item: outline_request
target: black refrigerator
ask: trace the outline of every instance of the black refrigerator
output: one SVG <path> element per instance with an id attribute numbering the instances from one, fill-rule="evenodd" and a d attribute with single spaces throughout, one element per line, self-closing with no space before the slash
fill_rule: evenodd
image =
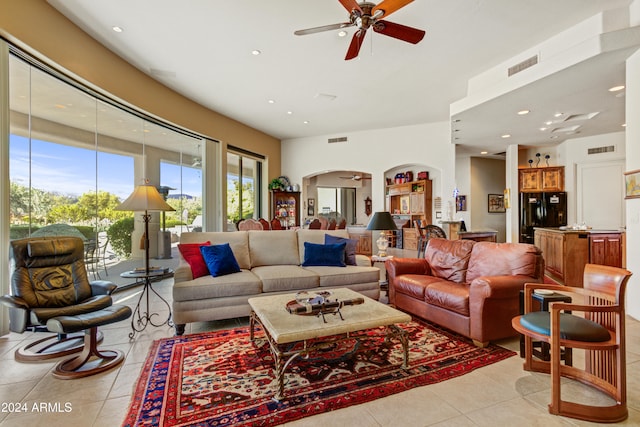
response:
<path id="1" fill-rule="evenodd" d="M 532 193 L 520 193 L 520 199 L 519 203 L 520 211 L 520 236 L 519 241 L 522 243 L 534 243 L 534 227 L 558 227 L 567 225 L 567 213 L 566 215 L 567 201 L 566 192 L 536 192 Z"/>

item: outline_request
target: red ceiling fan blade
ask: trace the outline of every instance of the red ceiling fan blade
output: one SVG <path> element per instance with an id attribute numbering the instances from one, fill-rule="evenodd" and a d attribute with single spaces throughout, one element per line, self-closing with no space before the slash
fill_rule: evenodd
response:
<path id="1" fill-rule="evenodd" d="M 349 60 L 354 58 L 358 56 L 359 52 L 364 40 L 366 34 L 366 30 L 360 29 L 354 35 L 351 42 L 344 60 Z"/>
<path id="2" fill-rule="evenodd" d="M 373 31 L 407 42 L 416 44 L 422 40 L 426 33 L 424 30 L 418 29 L 387 21 L 377 21 L 373 26 Z"/>
<path id="3" fill-rule="evenodd" d="M 387 17 L 394 12 L 412 2 L 414 0 L 384 0 L 372 9 L 372 16 L 378 18 Z M 375 15 L 378 14 L 378 16 Z"/>
<path id="4" fill-rule="evenodd" d="M 362 11 L 359 5 L 356 0 L 339 0 L 339 1 L 343 6 L 350 14 L 355 10 L 362 12 Z"/>

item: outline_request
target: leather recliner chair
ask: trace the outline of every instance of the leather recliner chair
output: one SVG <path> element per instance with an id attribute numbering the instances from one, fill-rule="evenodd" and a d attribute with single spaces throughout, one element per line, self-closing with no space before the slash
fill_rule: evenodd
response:
<path id="1" fill-rule="evenodd" d="M 89 282 L 84 262 L 84 251 L 82 239 L 75 237 L 32 238 L 11 241 L 11 258 L 14 265 L 11 281 L 11 295 L 0 296 L 0 302 L 9 307 L 11 331 L 21 333 L 27 330 L 55 332 L 58 336 L 46 338 L 18 349 L 15 354 L 16 360 L 21 361 L 42 360 L 80 352 L 80 355 L 61 361 L 54 370 L 54 376 L 65 379 L 89 376 L 116 367 L 124 358 L 123 352 L 116 350 L 100 351 L 97 347 L 99 340 L 98 327 L 130 318 L 131 310 L 128 306 L 112 305 L 111 293 L 117 288 L 113 283 L 106 281 Z M 68 334 L 84 331 L 82 345 L 74 346 L 66 339 Z"/>

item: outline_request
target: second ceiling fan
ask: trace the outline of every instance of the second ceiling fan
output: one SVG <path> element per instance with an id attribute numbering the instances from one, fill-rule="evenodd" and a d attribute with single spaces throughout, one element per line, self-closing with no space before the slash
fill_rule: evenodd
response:
<path id="1" fill-rule="evenodd" d="M 416 44 L 422 40 L 426 31 L 387 21 L 382 19 L 413 1 L 414 0 L 384 0 L 377 5 L 370 2 L 363 2 L 359 3 L 355 0 L 338 0 L 349 12 L 349 22 L 334 24 L 295 31 L 294 34 L 299 35 L 304 35 L 356 26 L 358 28 L 353 37 L 344 60 L 349 60 L 357 57 L 364 40 L 367 31 L 370 27 L 376 32 L 381 34 L 414 44 Z"/>

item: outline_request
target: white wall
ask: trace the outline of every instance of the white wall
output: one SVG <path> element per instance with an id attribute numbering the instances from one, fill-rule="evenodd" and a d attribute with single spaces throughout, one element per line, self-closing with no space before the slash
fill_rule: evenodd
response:
<path id="1" fill-rule="evenodd" d="M 626 170 L 628 171 L 640 169 L 640 50 L 627 59 L 626 78 L 626 158 Z M 626 206 L 627 230 L 626 235 L 627 269 L 634 273 L 628 284 L 626 301 L 628 314 L 640 320 L 640 253 L 637 249 L 640 245 L 640 199 L 627 199 Z"/>
<path id="2" fill-rule="evenodd" d="M 497 231 L 497 242 L 506 242 L 506 213 L 488 213 L 488 194 L 495 194 L 503 195 L 506 185 L 505 160 L 488 158 L 475 157 L 471 159 L 471 175 L 473 178 L 471 182 L 471 197 L 470 210 L 472 227 L 467 229 L 472 230 L 492 229 Z"/>
<path id="3" fill-rule="evenodd" d="M 282 174 L 288 176 L 292 183 L 301 183 L 303 178 L 325 171 L 346 170 L 359 170 L 371 173 L 372 208 L 374 212 L 384 210 L 385 172 L 396 167 L 409 164 L 423 164 L 440 172 L 441 179 L 439 183 L 434 182 L 433 197 L 441 196 L 443 205 L 452 198 L 452 194 L 455 183 L 455 146 L 450 143 L 450 125 L 447 121 L 420 125 L 339 134 L 348 137 L 348 142 L 329 144 L 327 140 L 337 135 L 330 135 L 286 140 L 282 141 Z"/>
<path id="4" fill-rule="evenodd" d="M 558 151 L 561 163 L 565 165 L 565 187 L 567 194 L 568 201 L 567 212 L 567 224 L 573 224 L 579 221 L 577 205 L 578 197 L 577 192 L 578 188 L 576 176 L 578 165 L 582 165 L 619 160 L 625 159 L 625 132 L 615 132 L 617 133 L 606 134 L 582 138 L 577 138 L 568 140 L 561 144 Z M 615 145 L 615 152 L 590 155 L 587 154 L 587 149 L 610 145 Z"/>

